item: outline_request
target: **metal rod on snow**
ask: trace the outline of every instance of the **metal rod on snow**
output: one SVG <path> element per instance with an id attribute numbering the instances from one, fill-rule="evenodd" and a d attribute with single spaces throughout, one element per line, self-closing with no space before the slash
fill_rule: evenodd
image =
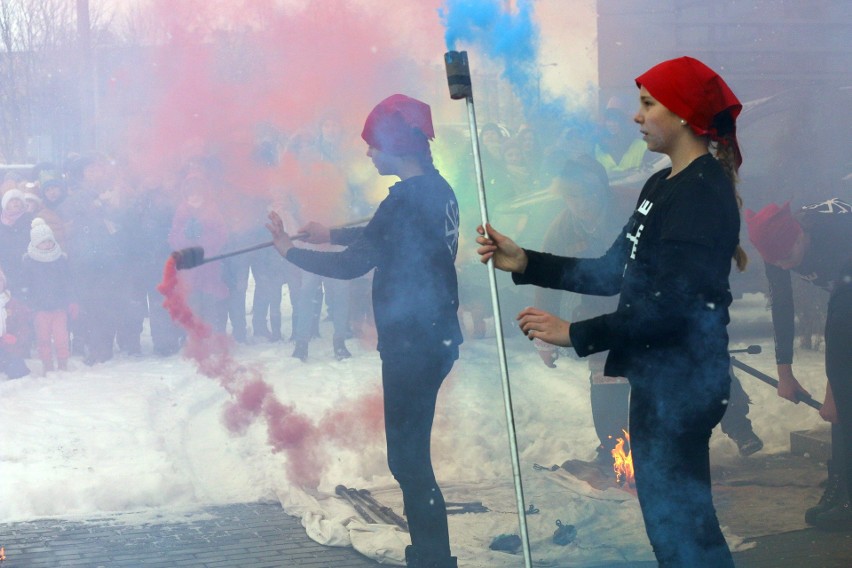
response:
<path id="1" fill-rule="evenodd" d="M 369 524 L 376 524 L 376 521 L 362 505 L 356 501 L 354 496 L 350 493 L 346 487 L 342 485 L 338 485 L 335 490 L 336 494 L 342 497 L 348 501 L 359 515 Z"/>
<path id="2" fill-rule="evenodd" d="M 489 260 L 487 266 L 498 348 L 504 401 L 518 512 L 522 546 L 526 568 L 531 568 L 531 556 L 526 518 L 519 457 L 513 412 L 505 346 L 503 336 L 496 276 L 493 260 Z M 488 219 L 484 180 L 482 169 L 470 73 L 466 51 L 448 51 L 444 56 L 450 95 L 453 100 L 465 99 L 467 108 L 477 185 L 482 227 L 487 226 Z"/>

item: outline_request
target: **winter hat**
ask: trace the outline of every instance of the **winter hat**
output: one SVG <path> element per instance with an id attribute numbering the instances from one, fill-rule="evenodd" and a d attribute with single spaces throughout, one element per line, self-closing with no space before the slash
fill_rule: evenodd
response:
<path id="1" fill-rule="evenodd" d="M 383 100 L 371 111 L 366 120 L 361 136 L 370 146 L 396 156 L 429 153 L 429 140 L 434 139 L 434 133 L 430 107 L 425 103 L 401 94 L 395 94 Z"/>
<path id="2" fill-rule="evenodd" d="M 2 197 L 2 209 L 5 210 L 12 199 L 18 199 L 23 202 L 25 199 L 25 194 L 20 189 L 14 188 L 7 191 Z"/>
<path id="3" fill-rule="evenodd" d="M 25 202 L 34 202 L 37 206 L 42 204 L 42 200 L 38 195 L 32 191 L 24 191 L 24 198 Z"/>
<path id="4" fill-rule="evenodd" d="M 711 140 L 725 144 L 728 136 L 732 142 L 738 166 L 743 162 L 736 138 L 736 118 L 742 109 L 742 105 L 729 87 L 719 75 L 703 63 L 691 57 L 681 57 L 660 63 L 635 79 L 636 85 L 645 87 L 651 95 L 678 116 L 687 121 L 692 130 L 699 136 L 709 136 Z"/>
<path id="5" fill-rule="evenodd" d="M 766 262 L 771 263 L 787 258 L 790 254 L 795 243 L 803 231 L 801 226 L 791 213 L 789 201 L 779 208 L 776 204 L 768 205 L 756 213 L 751 210 L 746 210 L 745 215 L 749 238 Z"/>
<path id="6" fill-rule="evenodd" d="M 61 189 L 63 196 L 67 193 L 67 188 L 66 184 L 64 180 L 60 178 L 52 178 L 42 182 L 38 186 L 38 192 L 43 199 L 47 190 L 54 187 Z"/>
<path id="7" fill-rule="evenodd" d="M 31 224 L 30 242 L 28 246 L 28 256 L 34 260 L 42 262 L 50 262 L 59 258 L 63 253 L 62 249 L 56 241 L 52 230 L 48 224 L 42 218 L 36 217 Z M 51 249 L 39 249 L 38 245 L 47 241 L 53 241 L 55 246 Z"/>

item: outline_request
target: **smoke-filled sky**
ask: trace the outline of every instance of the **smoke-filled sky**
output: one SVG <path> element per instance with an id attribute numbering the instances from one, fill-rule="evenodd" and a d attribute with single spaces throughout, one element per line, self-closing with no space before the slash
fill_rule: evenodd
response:
<path id="1" fill-rule="evenodd" d="M 512 3 L 427 0 L 390 5 L 370 0 L 339 2 L 277 2 L 270 0 L 246 2 L 153 2 L 115 6 L 114 24 L 147 33 L 141 40 L 156 47 L 111 70 L 110 89 L 102 95 L 101 108 L 119 109 L 115 129 L 101 134 L 104 139 L 114 140 L 137 175 L 168 174 L 194 153 L 215 153 L 224 163 L 229 183 L 250 192 L 270 183 L 250 157 L 253 144 L 271 137 L 283 145 L 298 134 L 315 134 L 327 117 L 342 122 L 345 147 L 355 155 L 366 149 L 358 137 L 365 116 L 375 103 L 391 93 L 402 92 L 429 102 L 438 125 L 465 121 L 462 105 L 449 101 L 442 65 L 442 53 L 448 49 L 469 49 L 473 75 L 500 74 L 521 103 L 516 103 L 510 129 L 517 128 L 526 111 L 553 91 L 564 114 L 590 103 L 588 92 L 594 80 L 594 14 L 591 1 L 573 2 L 571 14 L 558 9 L 559 2 Z M 370 177 L 367 160 L 350 160 L 348 175 L 360 179 Z M 487 105 L 491 95 L 485 87 L 477 96 Z M 542 34 L 542 22 L 548 22 L 550 33 Z M 482 120 L 498 121 L 501 117 L 484 115 Z"/>
<path id="2" fill-rule="evenodd" d="M 315 136 L 326 118 L 341 122 L 345 181 L 360 183 L 375 204 L 388 184 L 378 179 L 362 155 L 365 148 L 358 135 L 369 108 L 386 96 L 399 91 L 429 102 L 440 134 L 433 147 L 439 168 L 457 184 L 468 183 L 471 172 L 457 134 L 466 120 L 462 105 L 448 99 L 442 61 L 443 51 L 460 48 L 469 51 L 480 125 L 498 121 L 513 135 L 525 124 L 532 125 L 546 144 L 560 127 L 573 126 L 593 143 L 606 136 L 599 123 L 611 94 L 618 94 L 624 129 L 636 133 L 630 119 L 634 110 L 632 78 L 662 58 L 706 54 L 746 102 L 785 93 L 783 97 L 743 114 L 740 143 L 745 155 L 743 195 L 747 205 L 758 208 L 775 197 L 767 187 L 778 187 L 778 198 L 808 202 L 802 175 L 783 175 L 779 166 L 794 156 L 806 155 L 825 175 L 813 184 L 820 199 L 830 197 L 849 162 L 839 153 L 843 143 L 819 110 L 809 109 L 807 145 L 795 133 L 795 121 L 786 117 L 795 106 L 823 106 L 819 99 L 808 105 L 808 94 L 789 94 L 812 85 L 814 69 L 841 66 L 846 56 L 839 46 L 850 27 L 844 28 L 843 2 L 825 4 L 820 12 L 801 13 L 795 2 L 776 2 L 730 3 L 701 16 L 721 31 L 728 21 L 737 22 L 727 47 L 741 50 L 739 58 L 726 61 L 720 43 L 702 40 L 699 31 L 644 39 L 634 26 L 649 21 L 649 35 L 658 34 L 660 22 L 678 12 L 661 10 L 657 18 L 632 6 L 599 15 L 594 0 L 425 0 L 390 4 L 379 0 L 309 1 L 298 0 L 101 2 L 92 0 L 92 10 L 112 14 L 112 26 L 151 48 L 101 70 L 110 76 L 99 100 L 102 148 L 136 176 L 172 179 L 192 154 L 209 153 L 223 161 L 229 196 L 258 193 L 266 199 L 269 186 L 284 183 L 304 201 L 320 201 L 319 211 L 327 205 L 295 165 L 299 137 Z M 749 28 L 770 14 L 778 18 L 778 34 L 810 17 L 839 20 L 820 37 L 820 61 L 784 55 L 795 41 L 767 46 L 777 36 Z M 283 161 L 274 168 L 260 168 L 251 157 L 256 144 L 276 142 Z M 327 182 L 330 198 L 339 197 L 341 179 Z M 759 121 L 761 113 L 780 116 L 769 125 Z M 838 104 L 824 89 L 826 107 Z M 686 6 L 683 18 L 700 8 Z M 621 78 L 615 86 L 610 78 L 616 71 Z"/>

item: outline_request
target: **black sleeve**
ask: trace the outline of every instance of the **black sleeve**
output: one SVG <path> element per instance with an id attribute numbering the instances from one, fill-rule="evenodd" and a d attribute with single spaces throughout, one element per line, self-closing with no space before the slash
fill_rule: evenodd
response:
<path id="1" fill-rule="evenodd" d="M 524 273 L 511 275 L 515 284 L 531 284 L 542 287 L 600 296 L 611 296 L 620 293 L 626 259 L 629 252 L 629 241 L 625 238 L 626 226 L 606 253 L 602 257 L 594 259 L 581 259 L 525 250 L 529 262 Z"/>
<path id="2" fill-rule="evenodd" d="M 791 364 L 793 360 L 793 347 L 795 331 L 795 325 L 794 304 L 790 271 L 767 263 L 765 269 L 769 287 L 769 294 L 774 335 L 776 360 L 776 364 Z"/>
<path id="3" fill-rule="evenodd" d="M 707 294 L 707 283 L 712 280 L 711 271 L 713 250 L 700 245 L 674 241 L 662 241 L 654 258 L 655 265 L 645 271 L 650 279 L 635 288 L 642 290 L 641 294 L 634 294 L 629 303 L 624 301 L 624 294 L 617 311 L 572 324 L 570 330 L 571 342 L 579 356 L 583 356 L 627 345 L 648 345 L 665 343 L 669 338 L 674 342 L 682 338 L 702 311 L 711 311 L 725 307 L 724 298 L 719 298 L 717 302 Z"/>
<path id="4" fill-rule="evenodd" d="M 294 247 L 289 250 L 286 256 L 287 260 L 302 269 L 315 274 L 326 277 L 345 280 L 357 278 L 367 273 L 376 266 L 377 258 L 377 252 L 368 239 L 361 237 L 344 250 L 331 252 L 311 250 Z"/>
<path id="5" fill-rule="evenodd" d="M 330 233 L 331 237 L 331 243 L 337 245 L 349 246 L 357 240 L 364 233 L 364 227 L 348 227 L 344 228 L 331 229 Z"/>

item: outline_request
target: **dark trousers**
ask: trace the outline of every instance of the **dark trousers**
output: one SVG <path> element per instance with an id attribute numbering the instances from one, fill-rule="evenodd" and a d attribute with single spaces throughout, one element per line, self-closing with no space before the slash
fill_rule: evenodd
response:
<path id="1" fill-rule="evenodd" d="M 842 454 L 842 465 L 838 464 L 844 471 L 848 493 L 852 496 L 852 262 L 845 267 L 843 273 L 846 277 L 846 282 L 841 278 L 840 283 L 831 294 L 828 305 L 825 333 L 825 351 L 826 373 L 833 394 L 838 415 L 841 443 L 840 454 Z M 833 444 L 838 443 L 837 438 L 833 437 Z M 836 456 L 839 452 L 833 452 Z"/>
<path id="2" fill-rule="evenodd" d="M 395 356 L 382 355 L 382 373 L 388 464 L 391 472 L 400 484 L 413 547 L 428 558 L 445 559 L 450 556 L 449 536 L 445 501 L 436 480 L 432 466 L 430 444 L 432 426 L 438 392 L 454 361 L 452 357 L 408 353 Z"/>
<path id="3" fill-rule="evenodd" d="M 590 393 L 594 426 L 600 442 L 599 451 L 609 454 L 614 448 L 618 438 L 624 438 L 623 430 L 627 429 L 627 420 L 629 404 L 630 386 L 624 383 L 610 383 L 598 384 L 592 383 Z M 731 372 L 730 396 L 726 411 L 721 421 L 721 430 L 736 442 L 754 436 L 751 422 L 748 417 L 750 400 L 737 377 Z"/>
<path id="4" fill-rule="evenodd" d="M 737 442 L 748 439 L 748 437 L 753 436 L 753 429 L 751 421 L 748 417 L 750 400 L 740 381 L 733 372 L 733 367 L 730 371 L 731 378 L 730 395 L 726 411 L 721 421 L 721 430 L 730 438 Z"/>
<path id="5" fill-rule="evenodd" d="M 652 385 L 633 382 L 630 401 L 630 423 L 631 445 L 637 492 L 648 537 L 661 567 L 694 568 L 734 568 L 733 560 L 721 531 L 712 500 L 709 458 L 709 441 L 713 428 L 719 423 L 726 409 L 727 388 L 715 393 L 694 389 L 693 396 L 683 393 L 684 383 L 673 380 L 655 389 Z"/>
<path id="6" fill-rule="evenodd" d="M 163 305 L 163 295 L 156 290 L 156 283 L 150 283 L 146 293 L 149 318 L 149 329 L 155 353 L 162 356 L 171 355 L 179 351 L 183 332 L 175 323 Z"/>
<path id="7" fill-rule="evenodd" d="M 247 333 L 246 304 L 249 274 L 252 260 L 251 254 L 231 257 L 225 261 L 224 276 L 228 290 L 228 296 L 226 307 L 227 318 L 231 320 L 232 335 L 236 341 L 245 342 Z"/>

